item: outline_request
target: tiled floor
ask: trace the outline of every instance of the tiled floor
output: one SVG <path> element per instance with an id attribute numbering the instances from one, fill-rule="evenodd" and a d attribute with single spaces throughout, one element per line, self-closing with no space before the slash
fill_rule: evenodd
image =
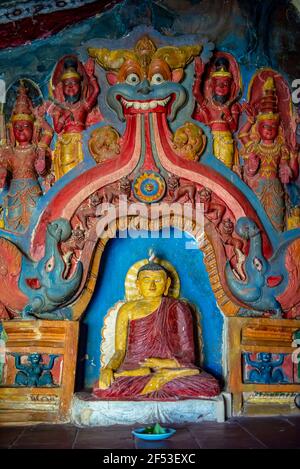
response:
<path id="1" fill-rule="evenodd" d="M 259 418 L 234 418 L 224 423 L 206 422 L 198 424 L 173 425 L 177 430 L 176 434 L 167 440 L 159 442 L 147 442 L 135 439 L 131 433 L 132 427 L 123 426 L 80 428 L 70 425 L 38 425 L 22 427 L 0 427 L 0 448 L 17 449 L 23 448 L 56 449 L 76 448 L 97 449 L 184 449 L 219 448 L 253 449 L 262 448 L 295 448 L 300 449 L 300 417 L 284 418 L 273 417 L 267 418 Z"/>

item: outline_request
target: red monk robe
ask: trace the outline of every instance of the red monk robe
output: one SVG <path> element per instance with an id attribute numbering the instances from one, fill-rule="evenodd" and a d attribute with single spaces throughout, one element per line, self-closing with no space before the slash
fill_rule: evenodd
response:
<path id="1" fill-rule="evenodd" d="M 145 317 L 130 321 L 129 324 L 126 355 L 121 366 L 116 372 L 119 372 L 141 368 L 141 363 L 148 358 L 176 359 L 180 366 L 187 369 L 196 370 L 195 361 L 192 315 L 189 307 L 185 302 L 168 297 L 163 297 L 160 307 L 152 313 Z M 127 376 L 117 377 L 108 389 L 95 388 L 93 394 L 96 398 L 111 400 L 172 400 L 196 398 L 203 398 L 217 396 L 220 392 L 219 384 L 213 376 L 201 370 L 199 374 L 188 376 L 178 377 L 167 382 L 159 389 L 145 395 L 140 395 L 143 389 L 157 371 L 153 370 L 151 374 L 144 376 Z"/>

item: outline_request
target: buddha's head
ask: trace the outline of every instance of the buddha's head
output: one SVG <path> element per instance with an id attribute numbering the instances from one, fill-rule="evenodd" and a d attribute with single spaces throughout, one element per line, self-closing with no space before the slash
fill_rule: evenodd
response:
<path id="1" fill-rule="evenodd" d="M 168 274 L 167 270 L 162 266 L 154 262 L 150 262 L 145 265 L 139 269 L 137 276 L 136 284 L 140 294 L 147 299 L 152 299 L 157 298 L 168 295 L 168 291 L 170 287 L 171 283 L 171 279 Z"/>

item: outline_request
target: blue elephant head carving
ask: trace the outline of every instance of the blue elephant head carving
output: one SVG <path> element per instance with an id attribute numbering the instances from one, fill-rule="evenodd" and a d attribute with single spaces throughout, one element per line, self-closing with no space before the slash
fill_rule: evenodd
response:
<path id="1" fill-rule="evenodd" d="M 71 235 L 72 230 L 69 221 L 62 218 L 48 224 L 47 228 L 46 237 L 45 254 L 41 260 L 34 262 L 23 256 L 20 280 L 20 288 L 29 297 L 29 302 L 24 310 L 24 314 L 44 318 L 54 318 L 61 317 L 60 311 L 75 295 L 80 285 L 83 273 L 83 267 L 80 261 L 77 263 L 76 270 L 70 278 L 66 275 L 66 265 L 59 247 L 60 243 L 66 241 Z"/>

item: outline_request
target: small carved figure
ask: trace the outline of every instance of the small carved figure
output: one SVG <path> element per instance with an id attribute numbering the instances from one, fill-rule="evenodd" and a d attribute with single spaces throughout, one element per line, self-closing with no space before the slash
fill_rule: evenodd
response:
<path id="1" fill-rule="evenodd" d="M 189 200 L 193 205 L 195 203 L 196 191 L 196 186 L 191 183 L 189 184 L 182 184 L 181 186 L 180 179 L 173 175 L 169 177 L 168 182 L 168 189 L 170 194 L 172 198 L 171 201 L 174 202 L 180 201 L 183 197 L 185 201 Z"/>
<path id="2" fill-rule="evenodd" d="M 42 363 L 42 355 L 39 353 L 33 353 L 27 356 L 27 364 L 21 363 L 21 354 L 15 353 L 11 353 L 15 358 L 15 366 L 18 371 L 15 378 L 15 384 L 21 386 L 31 387 L 35 387 L 54 386 L 53 377 L 50 371 L 53 367 L 55 359 L 60 356 L 53 354 L 49 354 L 50 359 L 48 364 Z"/>
<path id="3" fill-rule="evenodd" d="M 120 181 L 120 192 L 119 197 L 127 197 L 128 201 L 130 199 L 131 195 L 131 182 L 129 178 L 127 177 L 123 177 Z"/>
<path id="4" fill-rule="evenodd" d="M 244 166 L 244 180 L 256 194 L 275 228 L 279 231 L 284 231 L 286 206 L 285 199 L 285 185 L 293 180 L 297 179 L 299 169 L 297 155 L 291 151 L 285 142 L 283 131 L 281 124 L 281 118 L 278 112 L 278 101 L 274 79 L 271 75 L 265 79 L 262 91 L 262 95 L 258 103 L 258 114 L 256 115 L 254 107 L 247 104 L 243 106 L 248 116 L 248 120 L 241 130 L 239 136 L 244 146 L 243 150 Z"/>
<path id="5" fill-rule="evenodd" d="M 129 199 L 131 194 L 131 184 L 130 180 L 126 176 L 120 180 L 118 187 L 115 185 L 107 186 L 91 195 L 87 204 L 80 208 L 76 214 L 80 222 L 85 230 L 89 230 L 88 223 L 88 218 L 96 218 L 101 215 L 97 215 L 99 204 L 105 203 L 110 204 L 115 202 L 122 196 L 123 196 Z"/>
<path id="6" fill-rule="evenodd" d="M 206 137 L 203 132 L 202 129 L 193 123 L 187 121 L 184 125 L 176 130 L 173 137 L 173 146 L 175 153 L 179 155 L 188 160 L 197 161 L 203 152 L 205 148 L 206 144 Z"/>
<path id="7" fill-rule="evenodd" d="M 95 218 L 97 215 L 97 207 L 102 203 L 103 197 L 101 196 L 100 195 L 98 191 L 90 196 L 88 204 L 79 209 L 76 215 L 77 215 L 78 219 L 82 225 L 84 230 L 88 230 L 89 229 L 88 224 L 88 219 L 91 218 Z"/>
<path id="8" fill-rule="evenodd" d="M 106 203 L 110 204 L 114 202 L 115 199 L 118 195 L 118 189 L 117 187 L 113 185 L 110 185 L 100 190 L 100 196 L 102 199 L 102 203 Z"/>
<path id="9" fill-rule="evenodd" d="M 65 244 L 66 246 L 67 244 L 69 248 L 76 250 L 82 250 L 84 246 L 85 242 L 85 235 L 84 230 L 82 230 L 78 225 L 72 232 L 71 238 Z"/>
<path id="10" fill-rule="evenodd" d="M 79 164 L 83 159 L 83 154 L 81 136 L 82 131 L 90 124 L 98 122 L 101 118 L 99 110 L 95 108 L 99 91 L 99 86 L 94 71 L 94 61 L 90 58 L 84 66 L 75 56 L 68 56 L 59 61 L 54 71 L 51 82 L 53 87 L 52 91 L 54 98 L 53 103 L 47 105 L 47 111 L 53 118 L 54 129 L 58 135 L 58 139 L 54 154 L 54 173 L 57 180 Z"/>
<path id="11" fill-rule="evenodd" d="M 119 154 L 120 152 L 120 137 L 117 131 L 113 127 L 109 126 L 104 126 L 93 131 L 88 144 L 90 153 L 91 153 L 97 163 L 100 163 Z"/>
<path id="12" fill-rule="evenodd" d="M 100 191 L 100 193 L 102 196 L 102 203 L 112 203 L 116 202 L 121 198 L 119 197 L 124 197 L 128 199 L 130 199 L 131 193 L 131 183 L 128 177 L 122 177 L 118 184 L 114 184 L 107 186 Z"/>
<path id="13" fill-rule="evenodd" d="M 203 78 L 205 71 L 205 64 L 198 58 L 195 59 L 195 70 L 196 76 L 193 88 L 193 93 L 197 104 L 194 115 L 194 118 L 207 125 L 211 128 L 213 139 L 213 148 L 215 157 L 222 161 L 225 165 L 231 169 L 235 166 L 238 166 L 238 160 L 232 134 L 237 131 L 239 118 L 241 110 L 240 106 L 237 102 L 240 92 L 240 81 L 238 65 L 230 54 L 218 53 L 217 52 L 213 67 L 210 64 L 208 72 L 208 78 L 203 84 Z"/>
<path id="14" fill-rule="evenodd" d="M 274 369 L 279 367 L 283 364 L 284 360 L 284 356 L 282 353 L 277 361 L 272 361 L 272 353 L 262 352 L 257 354 L 258 360 L 252 361 L 250 352 L 245 354 L 245 359 L 247 364 L 255 368 L 250 371 L 249 376 L 249 381 L 255 383 L 273 384 L 278 383 L 285 383 L 284 375 L 281 369 Z"/>
<path id="15" fill-rule="evenodd" d="M 223 205 L 212 201 L 212 191 L 207 188 L 203 188 L 199 193 L 199 200 L 204 206 L 204 214 L 206 218 L 210 221 L 217 227 L 219 226 L 221 222 L 226 211 L 226 207 Z"/>
<path id="16" fill-rule="evenodd" d="M 15 232 L 23 232 L 27 229 L 37 202 L 42 195 L 42 190 L 38 180 L 38 176 L 45 176 L 47 171 L 47 158 L 50 154 L 49 145 L 53 136 L 53 132 L 50 126 L 42 117 L 42 113 L 34 109 L 25 87 L 21 81 L 17 98 L 11 117 L 11 123 L 8 124 L 10 140 L 10 144 L 0 147 L 0 187 L 3 188 L 7 180 L 10 180 L 8 193 L 5 197 L 5 208 L 4 217 L 5 229 Z"/>
<path id="17" fill-rule="evenodd" d="M 229 256 L 229 260 L 232 265 L 234 270 L 243 281 L 246 277 L 243 269 L 243 264 L 246 258 L 243 252 L 244 248 L 244 242 L 240 239 L 233 236 L 234 228 L 234 224 L 230 218 L 222 219 L 222 223 L 219 227 L 219 231 L 223 242 L 225 246 L 230 246 L 233 250 L 233 254 Z"/>
<path id="18" fill-rule="evenodd" d="M 72 229 L 72 234 L 70 238 L 64 243 L 62 243 L 61 248 L 64 258 L 65 262 L 68 267 L 68 271 L 65 272 L 65 275 L 72 276 L 76 267 L 77 263 L 80 259 L 80 254 L 84 247 L 86 241 L 85 236 L 85 231 L 78 226 L 73 230 Z"/>

